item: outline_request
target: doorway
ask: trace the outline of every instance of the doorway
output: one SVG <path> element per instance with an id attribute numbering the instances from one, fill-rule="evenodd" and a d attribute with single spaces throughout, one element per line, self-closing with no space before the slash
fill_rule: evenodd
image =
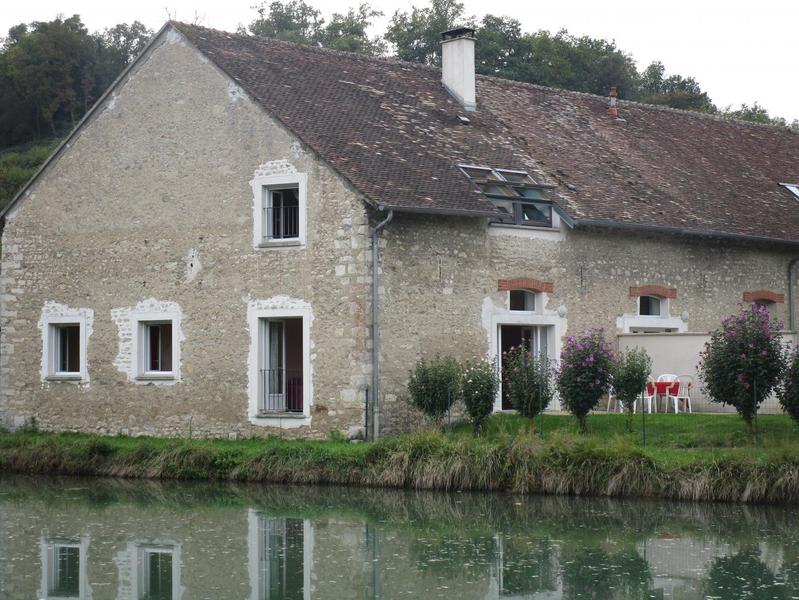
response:
<path id="1" fill-rule="evenodd" d="M 549 357 L 549 331 L 552 326 L 508 325 L 499 325 L 499 331 L 500 365 L 501 373 L 503 368 L 502 357 L 508 352 L 517 347 L 522 346 L 526 348 L 535 356 Z M 510 402 L 506 390 L 506 386 L 502 385 L 501 410 L 510 410 L 514 408 Z"/>

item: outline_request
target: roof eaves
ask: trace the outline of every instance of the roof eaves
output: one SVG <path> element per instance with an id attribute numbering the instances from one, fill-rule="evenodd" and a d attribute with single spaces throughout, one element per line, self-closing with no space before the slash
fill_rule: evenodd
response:
<path id="1" fill-rule="evenodd" d="M 629 223 L 600 219 L 579 219 L 574 222 L 575 228 L 584 228 L 593 227 L 631 231 L 643 233 L 661 233 L 699 238 L 755 242 L 771 244 L 777 243 L 788 246 L 799 246 L 799 240 L 793 240 L 781 238 L 733 233 L 715 230 L 693 229 L 674 226 L 651 225 L 636 223 Z"/>

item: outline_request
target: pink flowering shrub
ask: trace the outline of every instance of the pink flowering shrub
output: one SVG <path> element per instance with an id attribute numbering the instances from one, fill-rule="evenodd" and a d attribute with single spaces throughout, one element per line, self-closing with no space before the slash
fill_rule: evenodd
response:
<path id="1" fill-rule="evenodd" d="M 615 361 L 613 349 L 604 336 L 603 329 L 593 329 L 579 336 L 567 336 L 561 355 L 561 362 L 557 377 L 557 388 L 564 406 L 577 418 L 582 431 L 586 430 L 586 416 L 596 405 L 608 388 L 610 375 Z"/>
<path id="2" fill-rule="evenodd" d="M 705 389 L 712 401 L 733 406 L 750 427 L 760 404 L 777 388 L 786 365 L 786 351 L 782 344 L 779 334 L 782 324 L 772 319 L 768 310 L 764 307 L 751 306 L 742 308 L 740 312 L 723 319 L 721 328 L 713 332 L 700 357 L 699 370 Z"/>

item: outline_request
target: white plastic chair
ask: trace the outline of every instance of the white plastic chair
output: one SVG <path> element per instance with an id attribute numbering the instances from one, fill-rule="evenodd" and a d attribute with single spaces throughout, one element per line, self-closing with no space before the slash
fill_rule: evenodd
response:
<path id="1" fill-rule="evenodd" d="M 620 413 L 623 412 L 623 407 L 621 403 L 618 398 L 614 398 L 614 390 L 611 384 L 608 389 L 608 399 L 607 403 L 606 412 L 611 412 L 611 407 L 615 400 L 615 403 Z"/>
<path id="2" fill-rule="evenodd" d="M 652 410 L 653 400 L 655 400 L 656 402 L 657 394 L 654 378 L 649 377 L 646 385 L 641 395 L 642 399 L 642 411 L 643 409 L 643 403 L 646 403 L 647 410 L 650 415 L 653 411 Z M 655 412 L 657 412 L 657 404 L 655 401 Z M 649 393 L 651 388 L 651 394 Z"/>
<path id="3" fill-rule="evenodd" d="M 676 374 L 662 374 L 657 377 L 657 382 L 669 382 L 671 383 L 677 381 L 678 377 Z M 668 413 L 668 392 L 671 388 L 669 387 L 666 394 L 667 398 L 666 406 L 664 410 Z M 657 389 L 655 392 L 657 396 Z M 657 405 L 657 398 L 656 400 L 656 407 Z"/>
<path id="4" fill-rule="evenodd" d="M 677 381 L 679 382 L 676 394 L 667 394 L 667 402 L 671 401 L 673 404 L 675 414 L 679 413 L 679 403 L 682 402 L 687 408 L 688 412 L 692 414 L 691 400 L 690 393 L 693 386 L 693 377 L 685 375 L 677 377 Z"/>

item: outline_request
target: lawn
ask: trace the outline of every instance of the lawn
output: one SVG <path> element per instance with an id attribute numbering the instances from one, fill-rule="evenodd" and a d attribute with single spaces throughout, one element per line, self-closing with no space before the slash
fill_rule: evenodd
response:
<path id="1" fill-rule="evenodd" d="M 493 414 L 483 435 L 474 436 L 468 424 L 459 424 L 442 432 L 435 428 L 395 437 L 386 437 L 374 443 L 350 443 L 336 434 L 325 440 L 288 440 L 277 437 L 239 440 L 166 439 L 29 432 L 0 434 L 0 471 L 12 472 L 173 479 L 219 480 L 350 485 L 457 490 L 503 490 L 519 493 L 659 497 L 698 500 L 799 503 L 799 430 L 786 415 L 765 415 L 758 418 L 755 435 L 748 432 L 738 415 L 666 414 L 646 415 L 647 441 L 644 447 L 642 415 L 636 415 L 633 432 L 629 432 L 624 414 L 596 414 L 588 416 L 588 433 L 580 434 L 573 416 L 547 414 L 532 427 L 529 420 L 513 414 Z"/>

